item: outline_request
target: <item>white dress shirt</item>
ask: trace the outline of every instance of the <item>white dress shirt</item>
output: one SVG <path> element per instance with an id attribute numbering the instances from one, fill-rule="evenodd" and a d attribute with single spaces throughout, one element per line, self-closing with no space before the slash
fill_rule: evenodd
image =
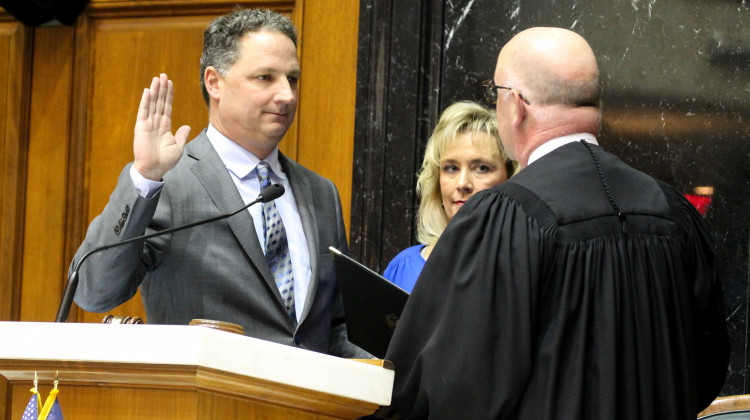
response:
<path id="1" fill-rule="evenodd" d="M 271 170 L 269 175 L 272 183 L 280 183 L 285 187 L 285 193 L 274 201 L 285 226 L 293 269 L 294 281 L 294 296 L 298 323 L 303 311 L 311 277 L 309 250 L 291 185 L 278 160 L 278 147 L 264 161 L 268 163 Z M 225 165 L 243 200 L 246 204 L 256 199 L 260 192 L 260 185 L 255 169 L 260 160 L 250 152 L 226 137 L 209 124 L 207 134 L 209 140 Z M 131 167 L 130 174 L 136 189 L 142 197 L 152 197 L 164 183 L 149 180 L 143 177 Z M 265 238 L 262 222 L 262 205 L 252 205 L 248 210 L 253 218 L 255 229 L 261 248 L 265 250 Z"/>
<path id="2" fill-rule="evenodd" d="M 584 140 L 588 143 L 598 145 L 596 138 L 592 133 L 578 133 L 560 137 L 547 141 L 535 149 L 530 155 L 526 166 L 533 164 L 532 163 L 545 155 L 562 146 L 569 143 Z"/>

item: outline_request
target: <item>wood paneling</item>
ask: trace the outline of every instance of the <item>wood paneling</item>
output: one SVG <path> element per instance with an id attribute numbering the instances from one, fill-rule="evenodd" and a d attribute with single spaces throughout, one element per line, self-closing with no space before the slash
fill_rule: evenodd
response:
<path id="1" fill-rule="evenodd" d="M 72 27 L 45 27 L 35 30 L 30 114 L 32 118 L 29 130 L 29 152 L 27 178 L 23 259 L 23 281 L 20 318 L 29 321 L 49 321 L 54 319 L 62 289 L 60 268 L 67 264 L 63 250 L 65 234 L 65 213 L 68 151 L 70 139 L 70 109 L 72 88 L 71 84 L 74 31 Z"/>
<path id="2" fill-rule="evenodd" d="M 133 388 L 118 388 L 103 386 L 86 386 L 66 384 L 61 389 L 59 398 L 65 418 L 82 420 L 112 418 L 117 415 L 121 418 L 142 419 L 195 418 L 197 402 L 190 398 L 191 392 L 187 391 L 164 390 Z M 28 382 L 12 386 L 13 396 L 11 403 L 12 409 L 6 419 L 20 419 L 31 395 Z M 40 385 L 39 389 L 43 402 L 52 387 Z M 73 410 L 78 407 L 85 408 L 87 410 Z"/>
<path id="3" fill-rule="evenodd" d="M 21 262 L 23 238 L 23 225 L 28 127 L 29 86 L 31 62 L 30 58 L 31 46 L 31 31 L 16 21 L 0 16 L 0 130 L 0 228 L 0 320 L 16 319 L 18 315 L 21 280 Z"/>
<path id="4" fill-rule="evenodd" d="M 345 220 L 348 232 L 351 207 L 352 162 L 354 139 L 354 121 L 356 90 L 357 44 L 359 3 L 351 0 L 331 1 L 307 1 L 304 8 L 303 51 L 301 65 L 303 73 L 300 89 L 299 118 L 299 138 L 298 161 L 312 170 L 334 181 L 340 192 Z"/>
<path id="5" fill-rule="evenodd" d="M 125 419 L 150 420 L 175 419 L 232 419 L 253 418 L 271 420 L 322 419 L 347 418 L 336 415 L 331 416 L 318 413 L 300 413 L 300 410 L 249 399 L 192 389 L 179 389 L 169 386 L 159 388 L 139 386 L 84 385 L 65 383 L 61 388 L 59 396 L 62 410 L 66 419 L 78 420 Z M 31 395 L 29 382 L 12 385 L 12 409 L 6 419 L 20 419 Z M 39 386 L 43 402 L 51 388 L 50 386 Z M 286 390 L 290 396 L 295 394 Z M 359 415 L 365 410 L 360 410 Z"/>

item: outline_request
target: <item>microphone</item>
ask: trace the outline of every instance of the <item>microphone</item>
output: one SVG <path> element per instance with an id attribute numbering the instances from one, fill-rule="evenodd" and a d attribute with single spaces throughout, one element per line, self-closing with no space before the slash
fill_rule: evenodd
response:
<path id="1" fill-rule="evenodd" d="M 98 252 L 123 245 L 139 241 L 144 241 L 151 238 L 182 230 L 220 220 L 233 216 L 255 204 L 260 202 L 265 203 L 275 200 L 284 194 L 285 190 L 284 186 L 280 184 L 272 184 L 262 190 L 255 200 L 233 212 L 175 227 L 170 228 L 149 234 L 139 236 L 122 241 L 93 248 L 84 254 L 74 266 L 74 268 L 69 277 L 60 303 L 55 322 L 67 322 L 67 320 L 72 302 L 76 292 L 78 280 L 78 272 L 83 262 L 91 255 Z"/>

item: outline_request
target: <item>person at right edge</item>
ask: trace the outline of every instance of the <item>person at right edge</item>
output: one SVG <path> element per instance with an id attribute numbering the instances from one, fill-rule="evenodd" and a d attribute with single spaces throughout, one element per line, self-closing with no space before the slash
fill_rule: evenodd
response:
<path id="1" fill-rule="evenodd" d="M 711 403 L 723 386 L 730 356 L 721 284 L 714 271 L 714 254 L 705 225 L 695 208 L 674 188 L 632 168 L 597 145 L 601 116 L 599 73 L 594 51 L 580 35 L 566 29 L 537 27 L 517 33 L 500 51 L 494 76 L 486 85 L 495 98 L 499 134 L 507 152 L 524 168 L 514 177 L 469 199 L 449 223 L 420 275 L 431 280 L 416 282 L 385 357 L 395 364 L 395 378 L 392 409 L 408 419 L 696 419 L 696 414 Z"/>

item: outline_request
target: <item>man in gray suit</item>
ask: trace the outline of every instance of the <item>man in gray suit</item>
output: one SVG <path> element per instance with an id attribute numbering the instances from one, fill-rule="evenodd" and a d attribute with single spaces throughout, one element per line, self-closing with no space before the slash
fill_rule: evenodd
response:
<path id="1" fill-rule="evenodd" d="M 369 357 L 367 353 L 348 342 L 339 288 L 328 246 L 348 251 L 339 195 L 334 184 L 279 153 L 277 146 L 295 117 L 300 71 L 296 48 L 296 30 L 288 18 L 272 11 L 243 9 L 215 19 L 205 31 L 201 66 L 203 94 L 209 108 L 209 126 L 186 146 L 190 127 L 182 126 L 172 135 L 171 121 L 172 83 L 163 73 L 143 92 L 134 132 L 134 162 L 126 166 L 102 214 L 93 221 L 71 267 L 92 248 L 235 211 L 259 196 L 264 173 L 287 190 L 270 208 L 259 204 L 230 218 L 94 254 L 80 268 L 76 303 L 86 311 L 105 312 L 130 299 L 140 286 L 149 323 L 186 324 L 197 317 L 240 324 L 249 336 L 345 357 Z M 274 241 L 267 241 L 263 216 L 272 212 L 282 218 L 287 244 L 279 258 L 291 258 L 291 270 L 285 270 L 287 286 L 277 286 L 278 275 L 264 255 Z"/>

